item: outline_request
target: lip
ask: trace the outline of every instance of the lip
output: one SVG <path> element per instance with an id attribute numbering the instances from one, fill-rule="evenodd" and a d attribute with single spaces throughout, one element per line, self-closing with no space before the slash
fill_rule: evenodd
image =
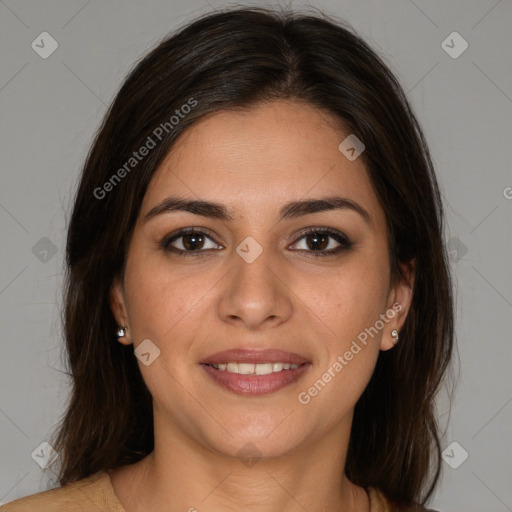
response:
<path id="1" fill-rule="evenodd" d="M 231 373 L 217 369 L 207 364 L 201 364 L 201 366 L 212 379 L 217 384 L 227 390 L 239 395 L 250 396 L 256 396 L 267 395 L 275 392 L 298 381 L 305 372 L 311 367 L 311 363 L 307 362 L 302 364 L 296 369 L 290 369 L 265 375 L 247 375 Z"/>
<path id="2" fill-rule="evenodd" d="M 267 395 L 278 391 L 298 381 L 307 370 L 312 366 L 310 361 L 298 354 L 277 349 L 232 349 L 213 354 L 202 361 L 200 365 L 214 382 L 225 389 L 238 395 L 251 396 Z M 247 363 L 257 364 L 281 362 L 299 365 L 297 369 L 289 369 L 265 375 L 248 375 L 231 373 L 217 369 L 210 365 L 228 362 Z"/>
<path id="3" fill-rule="evenodd" d="M 258 364 L 280 362 L 301 365 L 310 361 L 298 354 L 277 349 L 231 349 L 215 353 L 200 362 L 203 364 L 216 364 L 232 362 Z"/>

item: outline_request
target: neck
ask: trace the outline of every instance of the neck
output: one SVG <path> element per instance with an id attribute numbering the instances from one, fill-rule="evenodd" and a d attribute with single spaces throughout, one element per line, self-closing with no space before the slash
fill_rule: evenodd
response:
<path id="1" fill-rule="evenodd" d="M 163 428 L 155 421 L 155 450 L 142 461 L 126 468 L 132 468 L 130 475 L 125 475 L 125 491 L 118 496 L 127 512 L 150 510 L 157 512 L 200 512 L 204 510 L 271 512 L 278 510 L 285 512 L 307 511 L 312 512 L 359 512 L 369 510 L 368 497 L 365 490 L 351 483 L 343 472 L 350 429 L 350 424 L 345 428 L 333 431 L 331 435 L 315 443 L 304 443 L 289 453 L 274 457 L 250 458 L 231 457 L 211 450 L 178 432 L 162 436 Z"/>

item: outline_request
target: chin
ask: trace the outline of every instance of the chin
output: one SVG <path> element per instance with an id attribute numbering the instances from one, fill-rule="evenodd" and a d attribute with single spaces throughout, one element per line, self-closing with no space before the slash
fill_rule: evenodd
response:
<path id="1" fill-rule="evenodd" d="M 285 428 L 280 428 L 279 422 L 268 422 L 265 424 L 260 424 L 258 429 L 253 425 L 240 426 L 233 423 L 226 427 L 226 430 L 232 434 L 232 438 L 222 429 L 217 438 L 211 438 L 211 430 L 209 439 L 205 440 L 210 446 L 214 450 L 227 456 L 240 458 L 242 462 L 246 459 L 266 457 L 266 458 L 279 457 L 288 453 L 301 444 L 303 440 L 299 433 L 293 432 L 288 424 Z"/>

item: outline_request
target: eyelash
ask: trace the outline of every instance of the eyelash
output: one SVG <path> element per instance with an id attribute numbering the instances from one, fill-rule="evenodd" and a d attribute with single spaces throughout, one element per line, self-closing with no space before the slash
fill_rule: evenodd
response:
<path id="1" fill-rule="evenodd" d="M 321 257 L 334 256 L 344 251 L 349 250 L 354 246 L 353 242 L 344 234 L 330 228 L 310 228 L 302 233 L 294 244 L 311 234 L 326 235 L 336 240 L 341 245 L 335 249 L 327 251 L 317 251 L 300 249 L 299 251 L 304 251 L 312 253 L 314 257 Z M 204 228 L 199 229 L 195 228 L 185 228 L 180 230 L 176 233 L 170 236 L 165 237 L 159 244 L 164 251 L 173 253 L 181 257 L 196 257 L 204 255 L 205 250 L 185 251 L 174 247 L 169 244 L 186 235 L 193 234 L 205 235 L 215 243 L 217 243 L 208 232 L 203 231 Z"/>

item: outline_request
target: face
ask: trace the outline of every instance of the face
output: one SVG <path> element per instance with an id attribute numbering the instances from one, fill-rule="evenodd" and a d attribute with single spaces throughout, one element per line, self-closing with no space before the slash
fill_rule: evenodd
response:
<path id="1" fill-rule="evenodd" d="M 337 148 L 346 136 L 328 115 L 308 105 L 281 100 L 238 112 L 220 112 L 204 118 L 181 135 L 147 189 L 128 251 L 124 280 L 114 282 L 110 301 L 118 324 L 129 327 L 123 343 L 132 343 L 147 355 L 137 363 L 153 398 L 155 421 L 171 435 L 215 452 L 234 455 L 250 441 L 264 455 L 277 455 L 309 446 L 350 425 L 354 406 L 368 383 L 380 351 L 394 347 L 391 332 L 403 325 L 411 297 L 409 285 L 391 282 L 384 214 L 372 189 L 362 158 L 350 161 Z M 169 197 L 217 204 L 184 209 L 166 201 Z M 412 269 L 404 269 L 412 282 Z M 327 198 L 331 202 L 312 202 Z"/>

